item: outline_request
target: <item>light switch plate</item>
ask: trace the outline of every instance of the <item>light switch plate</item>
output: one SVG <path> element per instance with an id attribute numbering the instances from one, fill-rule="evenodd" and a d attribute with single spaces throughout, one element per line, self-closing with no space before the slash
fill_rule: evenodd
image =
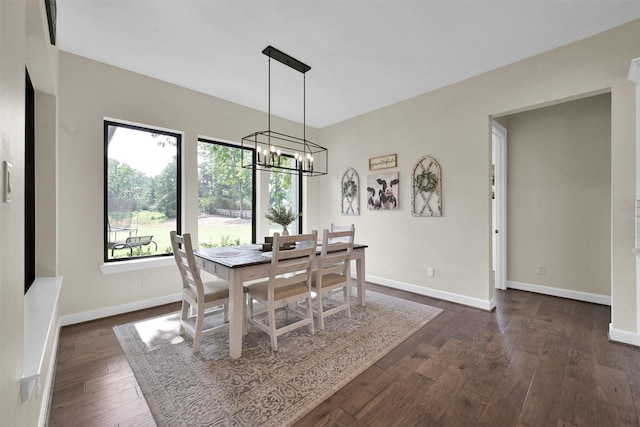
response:
<path id="1" fill-rule="evenodd" d="M 3 202 L 7 203 L 11 202 L 12 182 L 11 184 L 12 164 L 6 161 L 3 161 Z"/>

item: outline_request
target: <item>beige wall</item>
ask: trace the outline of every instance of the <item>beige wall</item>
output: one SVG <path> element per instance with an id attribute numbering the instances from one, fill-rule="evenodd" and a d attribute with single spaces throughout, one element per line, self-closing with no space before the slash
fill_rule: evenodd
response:
<path id="1" fill-rule="evenodd" d="M 611 277 L 613 309 L 612 322 L 614 327 L 629 331 L 636 331 L 636 313 L 635 261 L 632 253 L 634 230 L 634 86 L 625 78 L 632 58 L 640 56 L 640 21 L 637 20 L 607 32 L 341 123 L 321 130 L 322 141 L 329 149 L 333 174 L 322 179 L 322 202 L 327 213 L 326 221 L 355 222 L 358 239 L 370 245 L 367 255 L 367 273 L 372 281 L 486 307 L 490 306 L 494 291 L 490 285 L 491 255 L 490 168 L 490 118 L 583 97 L 589 94 L 611 91 L 611 199 L 609 205 L 611 220 Z M 397 152 L 400 177 L 400 211 L 366 211 L 366 195 L 361 192 L 362 215 L 357 217 L 340 216 L 339 180 L 346 167 L 353 167 L 359 172 L 361 187 L 368 174 L 367 158 Z M 443 218 L 412 217 L 410 211 L 410 170 L 422 155 L 432 155 L 442 166 Z M 426 267 L 435 267 L 435 277 L 427 278 Z"/>
<path id="2" fill-rule="evenodd" d="M 24 229 L 24 152 L 23 148 L 24 134 L 24 66 L 25 42 L 25 4 L 21 2 L 0 2 L 0 83 L 0 153 L 2 161 L 9 161 L 14 167 L 13 185 L 16 190 L 12 197 L 13 203 L 0 202 L 0 235 L 4 241 Z M 3 418 L 12 421 L 19 425 L 31 418 L 33 409 L 22 411 L 20 399 L 20 380 L 22 372 L 23 322 L 19 319 L 23 317 L 24 268 L 24 244 L 22 235 L 12 239 L 12 245 L 0 244 L 0 323 L 1 327 L 0 348 L 0 397 L 0 410 Z"/>
<path id="3" fill-rule="evenodd" d="M 23 372 L 24 320 L 24 172 L 25 64 L 28 68 L 39 99 L 46 99 L 37 110 L 36 134 L 37 144 L 48 144 L 49 153 L 55 153 L 55 122 L 44 123 L 41 119 L 46 110 L 55 116 L 55 94 L 57 90 L 57 50 L 49 42 L 44 1 L 0 1 L 0 161 L 9 161 L 13 166 L 12 183 L 13 191 L 11 203 L 0 202 L 0 265 L 0 426 L 33 426 L 43 423 L 48 396 L 33 397 L 22 403 L 20 383 Z M 53 353 L 53 343 L 50 339 L 43 355 L 45 363 L 41 372 L 42 390 L 46 393 L 50 384 L 48 380 L 52 368 L 49 364 Z M 46 270 L 46 274 L 55 274 L 55 253 L 51 258 L 40 252 L 38 270 Z M 39 160 L 45 171 L 54 168 L 54 157 Z M 55 212 L 55 193 L 48 201 Z M 4 177 L 0 181 L 4 186 Z"/>
<path id="4" fill-rule="evenodd" d="M 65 277 L 61 298 L 61 316 L 74 315 L 84 312 L 97 311 L 176 294 L 181 291 L 179 275 L 174 265 L 163 267 L 104 275 L 100 269 L 103 258 L 103 195 L 104 171 L 103 120 L 107 117 L 184 132 L 183 231 L 197 235 L 197 137 L 202 136 L 234 142 L 253 132 L 266 129 L 267 114 L 134 73 L 67 53 L 60 52 L 59 141 L 58 170 L 60 194 L 59 199 L 59 266 Z M 301 134 L 301 125 L 273 118 L 272 129 L 294 135 Z M 265 227 L 264 213 L 268 199 L 262 196 L 257 216 Z M 317 131 L 308 128 L 307 137 L 317 141 Z"/>
<path id="5" fill-rule="evenodd" d="M 508 116 L 504 120 L 508 133 L 508 234 L 508 257 L 507 280 L 602 295 L 611 295 L 611 205 L 611 98 L 608 93 L 575 101 Z M 539 267 L 544 267 L 544 273 L 539 273 Z"/>

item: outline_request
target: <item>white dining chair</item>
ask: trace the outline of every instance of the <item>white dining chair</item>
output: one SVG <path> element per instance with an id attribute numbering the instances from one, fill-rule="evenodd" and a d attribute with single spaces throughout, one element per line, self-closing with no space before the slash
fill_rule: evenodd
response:
<path id="1" fill-rule="evenodd" d="M 313 322 L 311 284 L 312 278 L 312 270 L 316 253 L 317 231 L 311 233 L 285 236 L 275 233 L 273 239 L 273 247 L 268 279 L 246 285 L 249 291 L 249 322 L 270 335 L 273 352 L 278 350 L 278 336 L 304 326 L 309 326 L 309 332 L 313 335 L 315 331 Z M 276 312 L 279 308 L 287 310 L 287 318 L 290 313 L 297 316 L 298 320 L 292 323 L 288 322 L 281 326 L 276 323 Z M 265 303 L 267 315 L 265 321 L 254 310 L 254 301 L 261 301 Z M 302 308 L 298 306 L 299 301 L 304 303 Z"/>
<path id="2" fill-rule="evenodd" d="M 329 231 L 338 231 L 355 230 L 355 225 L 353 224 L 338 224 L 332 223 L 331 222 Z M 356 284 L 352 279 L 351 276 L 351 261 L 348 262 L 349 268 L 349 281 L 352 291 L 356 293 L 355 294 L 353 294 L 357 296 L 357 292 L 358 292 Z"/>
<path id="3" fill-rule="evenodd" d="M 180 273 L 183 287 L 182 296 L 181 322 L 181 332 L 186 331 L 193 339 L 193 353 L 199 353 L 202 339 L 219 331 L 228 329 L 229 284 L 221 280 L 203 283 L 193 253 L 193 248 L 190 234 L 177 235 L 176 231 L 171 231 L 170 234 L 174 257 Z M 223 323 L 205 329 L 205 317 L 223 314 Z"/>
<path id="4" fill-rule="evenodd" d="M 324 319 L 345 310 L 347 317 L 351 318 L 350 301 L 350 291 L 349 264 L 354 241 L 355 227 L 351 226 L 348 230 L 334 231 L 324 230 L 321 248 L 321 253 L 317 263 L 318 265 L 312 283 L 312 287 L 316 294 L 314 313 L 318 321 L 320 330 L 324 330 Z M 334 292 L 342 290 L 342 300 L 335 298 Z"/>

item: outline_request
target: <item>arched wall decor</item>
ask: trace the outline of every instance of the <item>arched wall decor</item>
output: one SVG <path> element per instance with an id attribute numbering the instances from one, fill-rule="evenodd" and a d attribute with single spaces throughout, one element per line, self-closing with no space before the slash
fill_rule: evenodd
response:
<path id="1" fill-rule="evenodd" d="M 355 216 L 360 215 L 359 202 L 359 177 L 357 172 L 352 168 L 348 168 L 342 176 L 341 185 L 341 214 L 346 215 Z"/>
<path id="2" fill-rule="evenodd" d="M 442 216 L 442 184 L 441 169 L 439 164 L 432 156 L 423 156 L 415 165 L 412 172 L 412 216 Z"/>

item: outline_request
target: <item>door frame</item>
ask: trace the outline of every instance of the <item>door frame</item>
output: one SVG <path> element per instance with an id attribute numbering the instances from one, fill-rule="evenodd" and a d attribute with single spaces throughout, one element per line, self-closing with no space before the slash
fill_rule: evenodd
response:
<path id="1" fill-rule="evenodd" d="M 495 228 L 491 224 L 492 242 L 492 254 L 495 260 L 495 289 L 507 290 L 507 192 L 507 129 L 502 126 L 494 120 L 492 120 L 492 162 L 495 162 L 494 178 L 495 194 Z M 495 245 L 493 243 L 494 234 L 496 234 Z"/>

